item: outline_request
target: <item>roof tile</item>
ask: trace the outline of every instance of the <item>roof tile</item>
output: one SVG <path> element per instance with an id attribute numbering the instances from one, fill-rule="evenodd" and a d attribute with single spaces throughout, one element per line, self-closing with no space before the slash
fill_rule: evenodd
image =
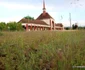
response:
<path id="1" fill-rule="evenodd" d="M 45 13 L 41 13 L 39 17 L 38 16 L 37 20 L 45 19 L 52 18 L 47 12 Z"/>

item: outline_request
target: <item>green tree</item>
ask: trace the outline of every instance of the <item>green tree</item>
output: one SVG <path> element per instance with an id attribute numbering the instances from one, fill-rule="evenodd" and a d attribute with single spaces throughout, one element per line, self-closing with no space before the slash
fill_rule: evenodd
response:
<path id="1" fill-rule="evenodd" d="M 77 23 L 76 23 L 72 25 L 72 29 L 77 29 L 78 27 Z"/>
<path id="2" fill-rule="evenodd" d="M 24 28 L 23 28 L 21 23 L 16 23 L 16 30 L 21 31 L 19 30 L 24 30 Z"/>
<path id="3" fill-rule="evenodd" d="M 0 31 L 5 30 L 7 29 L 6 24 L 5 22 L 0 22 Z"/>
<path id="4" fill-rule="evenodd" d="M 28 15 L 28 16 L 23 17 L 26 19 L 33 20 L 34 20 L 34 17 L 32 17 Z"/>
<path id="5" fill-rule="evenodd" d="M 9 30 L 14 30 L 12 31 L 16 30 L 16 22 L 11 22 L 7 23 L 7 26 Z"/>
<path id="6" fill-rule="evenodd" d="M 21 24 L 21 23 L 14 22 L 10 22 L 8 23 L 7 24 L 8 30 L 12 30 L 13 31 L 18 30 L 16 31 L 23 30 L 23 28 Z"/>

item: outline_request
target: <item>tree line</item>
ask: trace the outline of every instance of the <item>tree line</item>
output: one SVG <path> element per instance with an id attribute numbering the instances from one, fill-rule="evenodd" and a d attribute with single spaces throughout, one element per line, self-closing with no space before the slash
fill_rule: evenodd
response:
<path id="1" fill-rule="evenodd" d="M 4 22 L 0 22 L 0 31 L 20 31 L 25 29 L 23 28 L 21 23 L 15 22 L 10 22 L 6 23 Z"/>
<path id="2" fill-rule="evenodd" d="M 70 29 L 74 30 L 79 29 L 79 27 L 76 22 L 75 24 L 73 24 L 71 28 L 69 27 L 65 27 L 66 30 L 70 30 Z"/>
<path id="3" fill-rule="evenodd" d="M 0 31 L 20 31 L 25 29 L 23 28 L 21 23 L 17 22 L 10 22 L 6 23 L 4 22 L 0 22 Z M 31 20 L 34 20 L 34 17 L 32 17 L 28 15 L 24 17 L 23 18 Z"/>

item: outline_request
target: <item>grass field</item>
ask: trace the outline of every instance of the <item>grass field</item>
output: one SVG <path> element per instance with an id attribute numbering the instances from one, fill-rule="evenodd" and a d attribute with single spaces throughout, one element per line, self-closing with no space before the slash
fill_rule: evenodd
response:
<path id="1" fill-rule="evenodd" d="M 85 70 L 85 68 L 72 68 L 72 66 L 85 66 L 85 32 L 84 30 L 78 31 L 78 30 L 76 31 L 38 31 L 22 32 L 0 32 L 0 70 Z"/>

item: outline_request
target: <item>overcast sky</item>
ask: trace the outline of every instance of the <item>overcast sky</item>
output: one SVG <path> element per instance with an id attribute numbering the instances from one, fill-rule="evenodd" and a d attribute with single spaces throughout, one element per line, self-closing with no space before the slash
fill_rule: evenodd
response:
<path id="1" fill-rule="evenodd" d="M 56 23 L 62 22 L 64 26 L 70 26 L 69 19 L 69 13 L 71 13 L 72 23 L 72 24 L 77 23 L 78 23 L 79 26 L 85 26 L 85 3 L 84 5 L 85 1 L 85 0 L 45 0 L 46 6 L 46 11 L 55 19 Z M 42 5 L 43 0 L 0 0 L 0 22 L 3 21 L 7 22 L 12 21 L 18 21 L 25 16 L 29 15 L 35 18 L 35 19 L 42 13 L 42 9 L 43 5 L 42 7 L 43 3 Z"/>

